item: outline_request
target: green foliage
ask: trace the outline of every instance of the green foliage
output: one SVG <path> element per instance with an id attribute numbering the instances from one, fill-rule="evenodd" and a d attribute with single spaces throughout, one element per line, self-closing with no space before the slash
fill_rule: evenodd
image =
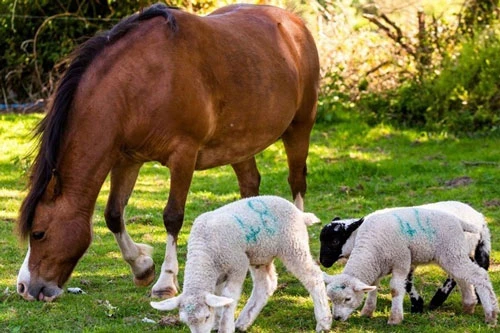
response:
<path id="1" fill-rule="evenodd" d="M 318 104 L 318 108 L 317 121 L 321 123 L 332 123 L 338 120 L 338 116 L 339 112 L 347 111 L 353 107 L 353 104 L 350 97 L 347 92 L 347 87 L 341 74 L 340 70 L 336 71 L 332 70 L 326 73 L 322 80 L 320 94 Z"/>
<path id="2" fill-rule="evenodd" d="M 497 11 L 499 2 L 498 0 L 473 0 L 471 1 L 465 1 L 463 11 L 460 20 L 459 24 L 459 28 L 463 34 L 469 35 L 473 35 L 477 28 L 488 26 L 498 15 Z"/>
<path id="3" fill-rule="evenodd" d="M 414 126 L 434 131 L 445 130 L 457 133 L 500 133 L 500 72 L 500 63 L 496 60 L 500 51 L 500 32 L 494 28 L 483 32 L 480 37 L 466 37 L 459 45 L 458 51 L 448 54 L 439 67 L 432 72 L 428 72 L 421 80 L 416 79 L 410 80 L 393 90 L 387 91 L 381 94 L 367 94 L 363 96 L 360 104 L 364 109 L 368 117 L 374 122 L 384 122 L 397 123 L 409 126 Z"/>
<path id="4" fill-rule="evenodd" d="M 67 57 L 76 46 L 99 31 L 110 29 L 118 20 L 156 2 L 155 0 L 105 1 L 101 0 L 39 1 L 34 2 L 29 0 L 7 0 L 0 2 L 0 100 L 5 103 L 31 102 L 40 98 L 46 98 L 54 91 L 55 85 L 65 68 Z M 193 1 L 183 0 L 168 0 L 168 5 L 186 8 L 193 11 L 203 11 L 215 4 L 212 0 Z"/>

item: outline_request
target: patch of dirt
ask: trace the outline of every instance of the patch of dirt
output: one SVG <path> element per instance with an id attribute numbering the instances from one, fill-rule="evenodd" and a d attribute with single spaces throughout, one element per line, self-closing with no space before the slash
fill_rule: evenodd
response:
<path id="1" fill-rule="evenodd" d="M 180 322 L 177 316 L 171 315 L 166 316 L 162 317 L 158 323 L 161 327 L 166 327 L 175 326 L 180 324 Z"/>
<path id="2" fill-rule="evenodd" d="M 492 208 L 496 207 L 500 207 L 500 199 L 496 198 L 495 199 L 489 200 L 484 202 L 484 206 Z"/>
<path id="3" fill-rule="evenodd" d="M 277 285 L 277 289 L 275 290 L 281 290 L 285 289 L 288 285 L 288 283 L 286 282 L 282 282 L 284 283 L 280 283 Z"/>
<path id="4" fill-rule="evenodd" d="M 346 194 L 349 194 L 361 192 L 364 190 L 364 186 L 362 184 L 358 184 L 357 186 L 353 188 L 345 185 L 338 186 L 339 192 Z"/>
<path id="5" fill-rule="evenodd" d="M 453 188 L 462 186 L 466 186 L 472 184 L 473 182 L 472 178 L 471 178 L 467 176 L 463 176 L 445 182 L 445 186 L 451 187 Z"/>

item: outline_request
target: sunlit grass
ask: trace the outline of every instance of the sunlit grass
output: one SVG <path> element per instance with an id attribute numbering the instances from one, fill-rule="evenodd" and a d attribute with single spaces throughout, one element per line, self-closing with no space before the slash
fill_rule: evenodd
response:
<path id="1" fill-rule="evenodd" d="M 496 138 L 471 139 L 451 137 L 446 134 L 425 133 L 382 125 L 371 128 L 353 115 L 342 115 L 339 122 L 332 126 L 317 125 L 312 134 L 308 164 L 308 191 L 306 197 L 306 210 L 313 212 L 326 224 L 335 216 L 360 217 L 375 209 L 443 200 L 460 200 L 471 204 L 486 216 L 493 234 L 493 249 L 490 275 L 496 291 L 500 290 L 500 243 L 495 239 L 500 229 L 500 192 L 498 185 L 500 166 L 494 163 L 467 164 L 463 162 L 500 162 L 500 153 Z M 93 243 L 77 266 L 67 286 L 83 288 L 85 295 L 64 294 L 56 303 L 24 302 L 15 292 L 16 275 L 25 254 L 25 245 L 20 246 L 14 232 L 17 213 L 25 192 L 27 161 L 24 157 L 30 148 L 29 133 L 41 115 L 13 116 L 0 116 L 0 236 L 0 293 L 0 331 L 26 332 L 37 331 L 127 332 L 138 331 L 188 332 L 186 325 L 162 326 L 141 322 L 144 317 L 158 321 L 169 313 L 158 312 L 149 306 L 150 288 L 138 288 L 133 285 L 130 268 L 123 260 L 112 234 L 107 229 L 103 215 L 109 192 L 109 179 L 105 182 L 98 199 L 93 220 Z M 384 279 L 380 288 L 379 305 L 373 319 L 359 317 L 359 311 L 347 322 L 335 322 L 331 332 L 438 332 L 455 331 L 480 332 L 487 331 L 480 305 L 473 316 L 462 314 L 460 296 L 456 291 L 440 310 L 417 315 L 409 313 L 409 300 L 405 298 L 405 322 L 396 328 L 386 324 L 390 309 L 390 294 L 388 279 Z M 166 235 L 161 217 L 169 194 L 170 180 L 168 169 L 158 163 L 148 163 L 142 168 L 126 212 L 127 228 L 134 240 L 152 245 L 155 250 L 153 255 L 158 273 L 165 253 Z M 278 262 L 278 289 L 249 332 L 313 332 L 315 327 L 312 302 L 303 286 Z M 214 209 L 239 198 L 238 182 L 230 166 L 195 173 L 188 198 L 184 226 L 179 237 L 180 281 L 182 285 L 186 246 L 192 221 L 202 213 Z M 278 142 L 256 157 L 262 178 L 261 193 L 278 195 L 291 199 L 287 181 L 287 162 L 282 143 Z M 418 267 L 415 275 L 416 285 L 428 302 L 447 275 L 436 265 Z M 316 259 L 319 254 L 319 235 L 321 224 L 309 227 L 312 254 Z M 466 185 L 446 185 L 457 177 L 468 177 L 473 181 Z M 250 294 L 251 282 L 247 279 L 238 312 Z M 342 271 L 342 265 L 338 264 L 326 271 L 332 274 Z"/>

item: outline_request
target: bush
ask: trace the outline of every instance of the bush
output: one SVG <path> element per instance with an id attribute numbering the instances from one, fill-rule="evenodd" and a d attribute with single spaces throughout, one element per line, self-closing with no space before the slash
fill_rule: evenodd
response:
<path id="1" fill-rule="evenodd" d="M 456 133 L 465 133 L 480 132 L 485 133 L 500 132 L 500 63 L 496 60 L 500 51 L 500 33 L 494 29 L 488 29 L 483 32 L 480 37 L 467 37 L 458 45 L 458 51 L 445 57 L 438 69 L 431 73 L 427 73 L 423 78 L 410 80 L 395 89 L 381 93 L 368 93 L 361 98 L 360 105 L 368 118 L 373 122 L 387 122 L 409 126 L 416 126 L 428 130 L 445 130 Z"/>
<path id="2" fill-rule="evenodd" d="M 78 0 L 60 1 L 42 0 L 34 2 L 29 0 L 7 0 L 0 2 L 0 66 L 0 86 L 2 103 L 9 104 L 23 102 L 29 102 L 42 98 L 47 98 L 54 90 L 56 82 L 66 67 L 66 57 L 76 46 L 99 31 L 110 29 L 118 20 L 158 1 L 155 0 L 136 0 L 118 1 L 96 0 Z M 169 5 L 183 7 L 193 11 L 202 11 L 214 5 L 213 0 L 190 1 L 186 0 L 171 0 L 165 2 Z"/>

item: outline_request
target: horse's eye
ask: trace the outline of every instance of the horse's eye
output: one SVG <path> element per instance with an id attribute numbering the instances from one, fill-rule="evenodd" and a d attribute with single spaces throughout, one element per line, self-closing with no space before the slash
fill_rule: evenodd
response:
<path id="1" fill-rule="evenodd" d="M 45 232 L 41 232 L 42 231 L 38 232 L 34 232 L 33 231 L 32 236 L 34 240 L 38 240 L 42 239 L 45 235 Z"/>

